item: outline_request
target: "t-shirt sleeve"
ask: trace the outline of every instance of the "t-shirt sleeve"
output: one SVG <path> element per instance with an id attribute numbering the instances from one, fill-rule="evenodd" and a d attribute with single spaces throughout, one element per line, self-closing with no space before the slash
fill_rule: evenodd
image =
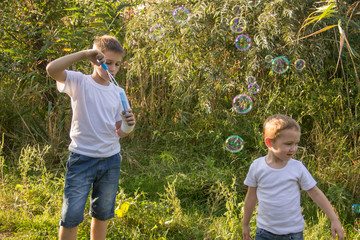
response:
<path id="1" fill-rule="evenodd" d="M 304 191 L 310 190 L 311 189 L 317 185 L 317 183 L 311 174 L 308 170 L 304 165 L 303 163 L 300 164 L 301 172 L 301 177 L 299 181 L 299 183 L 301 187 Z"/>
<path id="2" fill-rule="evenodd" d="M 255 172 L 256 166 L 256 162 L 254 161 L 250 166 L 248 173 L 245 180 L 244 179 L 244 184 L 250 187 L 257 187 L 257 182 Z"/>
<path id="3" fill-rule="evenodd" d="M 80 72 L 78 72 L 66 70 L 66 78 L 65 83 L 57 82 L 57 88 L 59 92 L 68 94 L 70 97 L 74 97 L 76 90 L 77 92 L 78 87 L 81 83 L 84 78 L 84 74 Z"/>

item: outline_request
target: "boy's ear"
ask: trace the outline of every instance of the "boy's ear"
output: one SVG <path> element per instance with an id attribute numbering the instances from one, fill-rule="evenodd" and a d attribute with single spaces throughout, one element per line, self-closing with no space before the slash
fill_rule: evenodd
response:
<path id="1" fill-rule="evenodd" d="M 265 138 L 265 143 L 268 148 L 272 147 L 271 140 L 273 140 L 268 137 Z"/>

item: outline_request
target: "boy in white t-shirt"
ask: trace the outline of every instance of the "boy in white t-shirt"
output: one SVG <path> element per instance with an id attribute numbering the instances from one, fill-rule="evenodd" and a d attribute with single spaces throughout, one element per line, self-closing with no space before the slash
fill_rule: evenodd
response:
<path id="1" fill-rule="evenodd" d="M 299 161 L 292 158 L 297 151 L 301 133 L 300 127 L 298 123 L 290 117 L 280 114 L 269 117 L 264 124 L 264 133 L 265 143 L 268 148 L 268 155 L 256 159 L 251 165 L 247 176 L 244 182 L 248 187 L 248 191 L 245 199 L 243 225 L 242 235 L 244 240 L 251 239 L 249 223 L 253 212 L 257 203 L 257 227 L 255 240 L 292 239 L 303 239 L 304 220 L 302 216 L 300 201 L 300 188 L 306 191 L 312 199 L 323 211 L 328 216 L 331 221 L 331 235 L 335 239 L 337 234 L 339 240 L 344 239 L 344 234 L 341 224 L 330 203 L 326 197 L 316 185 L 316 182 L 303 164 Z"/>
<path id="2" fill-rule="evenodd" d="M 120 97 L 120 93 L 125 95 L 127 106 L 129 106 L 124 89 L 110 83 L 108 74 L 101 65 L 102 63 L 107 65 L 109 71 L 113 76 L 119 71 L 124 51 L 119 41 L 114 37 L 106 35 L 95 39 L 92 49 L 81 51 L 56 59 L 47 65 L 47 73 L 57 81 L 57 87 L 59 91 L 67 94 L 71 97 L 72 117 L 70 135 L 71 141 L 69 148 L 71 153 L 66 165 L 66 170 L 63 204 L 60 223 L 59 239 L 76 240 L 78 226 L 83 220 L 84 208 L 91 189 L 90 207 L 91 225 L 91 239 L 105 239 L 107 230 L 108 219 L 114 217 L 114 208 L 120 173 L 121 158 L 119 138 L 126 137 L 133 129 L 136 122 L 132 110 L 123 108 Z M 92 75 L 86 75 L 80 72 L 66 70 L 73 64 L 83 60 L 88 60 L 92 62 L 94 69 Z"/>

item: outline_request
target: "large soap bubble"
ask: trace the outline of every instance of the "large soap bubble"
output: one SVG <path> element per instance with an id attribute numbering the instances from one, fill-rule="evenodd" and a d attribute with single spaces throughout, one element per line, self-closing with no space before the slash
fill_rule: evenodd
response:
<path id="1" fill-rule="evenodd" d="M 296 60 L 294 64 L 296 69 L 301 71 L 302 70 L 305 68 L 306 64 L 305 60 L 301 59 L 297 59 L 299 60 Z"/>
<path id="2" fill-rule="evenodd" d="M 240 33 L 244 31 L 246 27 L 246 23 L 244 19 L 240 17 L 236 17 L 232 19 L 230 23 L 230 27 L 231 31 L 235 32 L 236 33 Z"/>
<path id="3" fill-rule="evenodd" d="M 236 47 L 240 50 L 244 51 L 249 49 L 251 45 L 251 40 L 249 36 L 245 35 L 240 35 L 236 38 L 235 43 Z"/>
<path id="4" fill-rule="evenodd" d="M 233 7 L 232 10 L 233 14 L 236 15 L 240 15 L 242 11 L 242 7 L 238 5 L 237 5 Z"/>
<path id="5" fill-rule="evenodd" d="M 352 207 L 353 212 L 357 214 L 360 213 L 360 204 L 354 204 Z"/>
<path id="6" fill-rule="evenodd" d="M 235 153 L 240 152 L 244 147 L 244 142 L 242 138 L 236 135 L 232 135 L 228 137 L 225 142 L 225 146 L 226 150 L 231 151 L 229 152 Z"/>
<path id="7" fill-rule="evenodd" d="M 237 95 L 233 100 L 233 108 L 237 113 L 244 114 L 248 113 L 253 107 L 253 102 L 252 98 L 246 95 Z"/>
<path id="8" fill-rule="evenodd" d="M 175 22 L 179 24 L 185 24 L 189 21 L 190 17 L 190 12 L 187 8 L 183 7 L 179 7 L 174 10 L 173 15 Z"/>
<path id="9" fill-rule="evenodd" d="M 153 25 L 150 29 L 150 37 L 157 40 L 158 39 L 162 38 L 164 35 L 165 31 L 163 27 L 161 25 L 157 24 L 155 25 Z"/>
<path id="10" fill-rule="evenodd" d="M 276 57 L 272 62 L 272 68 L 274 72 L 281 74 L 287 72 L 289 68 L 289 60 L 285 57 Z"/>
<path id="11" fill-rule="evenodd" d="M 255 81 L 254 83 L 252 83 L 248 85 L 248 89 L 251 94 L 256 94 L 260 91 L 260 87 L 259 86 Z"/>
<path id="12" fill-rule="evenodd" d="M 272 62 L 274 58 L 273 57 L 272 55 L 266 55 L 265 58 L 265 62 L 270 63 Z"/>

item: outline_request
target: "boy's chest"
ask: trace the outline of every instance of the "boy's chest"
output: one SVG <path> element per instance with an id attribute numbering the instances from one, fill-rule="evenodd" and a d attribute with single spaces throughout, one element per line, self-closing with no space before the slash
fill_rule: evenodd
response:
<path id="1" fill-rule="evenodd" d="M 92 110 L 100 112 L 102 114 L 116 114 L 119 110 L 120 97 L 119 97 L 117 92 L 115 91 L 106 91 L 98 89 L 90 88 L 84 90 L 84 96 L 87 107 L 90 111 Z"/>
<path id="2" fill-rule="evenodd" d="M 262 187 L 269 188 L 275 187 L 281 185 L 288 184 L 293 185 L 291 184 L 297 185 L 299 181 L 299 177 L 297 173 L 292 173 L 281 171 L 259 171 L 257 174 L 257 179 L 258 185 Z"/>

